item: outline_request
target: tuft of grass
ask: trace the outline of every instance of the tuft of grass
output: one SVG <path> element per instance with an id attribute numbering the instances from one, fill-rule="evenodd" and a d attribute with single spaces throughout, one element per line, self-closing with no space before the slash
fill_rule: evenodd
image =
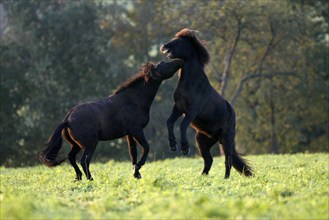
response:
<path id="1" fill-rule="evenodd" d="M 255 176 L 251 178 L 245 178 L 232 169 L 230 180 L 224 180 L 224 158 L 215 158 L 212 169 L 207 177 L 200 175 L 203 167 L 203 162 L 201 158 L 179 158 L 147 163 L 141 170 L 143 177 L 140 181 L 133 178 L 130 162 L 110 162 L 103 164 L 91 164 L 91 172 L 95 180 L 91 182 L 84 179 L 80 182 L 73 182 L 75 176 L 73 168 L 68 164 L 52 169 L 42 166 L 23 168 L 0 168 L 1 182 L 0 198 L 1 206 L 0 219 L 200 219 L 208 218 L 225 219 L 229 218 L 240 219 L 254 218 L 281 219 L 329 219 L 329 154 L 322 154 L 273 155 L 251 156 L 247 157 L 255 171 Z"/>

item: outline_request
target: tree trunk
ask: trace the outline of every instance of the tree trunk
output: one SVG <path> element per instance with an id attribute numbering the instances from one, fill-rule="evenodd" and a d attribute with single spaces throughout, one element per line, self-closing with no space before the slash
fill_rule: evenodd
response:
<path id="1" fill-rule="evenodd" d="M 238 42 L 240 38 L 242 28 L 241 19 L 242 18 L 237 17 L 237 29 L 235 37 L 231 47 L 225 58 L 225 65 L 221 81 L 220 90 L 221 95 L 224 97 L 225 97 L 225 92 L 227 85 L 229 77 L 231 64 L 233 56 L 235 52 L 237 45 Z"/>
<path id="2" fill-rule="evenodd" d="M 271 132 L 271 153 L 276 154 L 280 153 L 279 152 L 279 148 L 277 143 L 276 132 L 276 119 L 275 104 L 273 98 L 273 86 L 271 86 L 270 95 L 269 106 L 270 104 L 270 114 Z M 272 82 L 271 83 L 272 85 Z"/>
<path id="3" fill-rule="evenodd" d="M 238 86 L 230 100 L 230 104 L 231 103 L 233 107 L 238 97 L 241 93 L 243 88 L 244 83 L 253 78 L 261 77 L 263 76 L 262 72 L 265 61 L 268 56 L 275 46 L 274 40 L 276 35 L 275 32 L 274 27 L 274 23 L 272 22 L 269 24 L 271 32 L 271 37 L 268 43 L 265 51 L 260 61 L 258 66 L 250 72 L 256 73 L 254 74 L 248 75 L 244 74 L 245 76 L 241 78 L 241 79 Z"/>

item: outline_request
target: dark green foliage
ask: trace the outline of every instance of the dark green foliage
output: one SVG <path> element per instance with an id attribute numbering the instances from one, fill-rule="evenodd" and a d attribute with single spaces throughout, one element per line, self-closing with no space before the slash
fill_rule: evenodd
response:
<path id="1" fill-rule="evenodd" d="M 1 102 L 0 123 L 0 164 L 7 166 L 38 164 L 37 153 L 52 131 L 63 118 L 69 109 L 78 103 L 108 96 L 123 82 L 133 74 L 138 72 L 138 68 L 147 61 L 158 61 L 166 59 L 159 51 L 160 45 L 173 37 L 174 33 L 185 27 L 199 30 L 198 37 L 207 40 L 212 62 L 206 67 L 206 72 L 213 86 L 219 91 L 225 91 L 225 97 L 234 102 L 237 115 L 237 146 L 242 153 L 284 153 L 328 151 L 328 99 L 328 13 L 326 1 L 281 1 L 279 5 L 274 1 L 160 1 L 130 1 L 124 2 L 118 1 L 6 0 L 1 1 L 1 42 L 0 46 L 1 66 L 0 96 Z M 145 132 L 151 146 L 150 160 L 177 156 L 168 152 L 165 122 L 170 113 L 173 102 L 171 96 L 178 78 L 174 78 L 163 83 L 159 91 L 151 110 L 151 120 Z M 94 157 L 96 161 L 105 161 L 111 158 L 121 160 L 129 158 L 125 139 L 120 139 L 112 142 L 100 143 Z M 188 137 L 192 144 L 193 132 L 190 128 Z M 68 150 L 68 146 L 63 146 L 63 151 Z M 231 63 L 226 59 L 232 55 Z M 192 147 L 192 153 L 197 153 L 196 149 Z M 227 84 L 223 88 L 223 78 Z"/>

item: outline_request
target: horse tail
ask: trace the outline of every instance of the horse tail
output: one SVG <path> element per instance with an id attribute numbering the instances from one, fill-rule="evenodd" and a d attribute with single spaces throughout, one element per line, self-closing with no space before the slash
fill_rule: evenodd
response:
<path id="1" fill-rule="evenodd" d="M 253 174 L 251 166 L 249 165 L 247 161 L 240 156 L 236 151 L 234 148 L 233 153 L 232 164 L 235 169 L 240 173 L 248 177 L 251 177 Z"/>
<path id="2" fill-rule="evenodd" d="M 49 138 L 43 150 L 40 152 L 39 157 L 40 161 L 47 165 L 49 167 L 54 167 L 59 165 L 67 159 L 65 158 L 61 158 L 63 159 L 56 160 L 57 155 L 62 146 L 62 130 L 68 126 L 68 124 L 66 120 L 65 120 L 60 124 L 59 124 L 55 130 Z"/>
<path id="3" fill-rule="evenodd" d="M 253 175 L 253 171 L 251 167 L 248 163 L 248 161 L 244 159 L 236 152 L 234 140 L 233 139 L 232 152 L 233 150 L 232 160 L 232 164 L 235 169 L 240 173 L 248 177 L 250 177 Z M 235 126 L 236 120 L 234 108 L 232 106 L 229 102 L 225 100 L 227 105 L 228 109 L 230 109 L 230 117 L 229 115 L 230 120 L 229 120 L 233 130 L 232 131 L 232 135 L 234 138 L 235 134 Z"/>

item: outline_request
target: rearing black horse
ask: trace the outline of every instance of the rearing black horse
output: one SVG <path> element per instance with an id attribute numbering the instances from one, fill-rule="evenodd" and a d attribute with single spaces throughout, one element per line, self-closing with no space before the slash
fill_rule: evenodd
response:
<path id="1" fill-rule="evenodd" d="M 62 145 L 62 134 L 72 147 L 68 157 L 69 161 L 74 168 L 76 173 L 76 179 L 81 181 L 82 173 L 76 163 L 76 155 L 81 150 L 85 150 L 81 159 L 81 165 L 86 176 L 89 181 L 93 179 L 89 170 L 89 164 L 97 145 L 98 141 L 110 140 L 126 136 L 128 143 L 131 160 L 134 167 L 134 178 L 141 178 L 139 170 L 145 163 L 149 150 L 149 145 L 144 135 L 143 130 L 149 122 L 149 114 L 151 105 L 162 81 L 173 76 L 178 69 L 181 68 L 183 61 L 179 60 L 171 62 L 161 62 L 156 65 L 148 63 L 144 66 L 141 72 L 121 85 L 114 94 L 104 99 L 78 105 L 72 108 L 50 137 L 44 149 L 39 156 L 40 160 L 50 167 L 56 166 L 62 163 L 65 159 L 56 160 L 56 157 Z M 141 145 L 143 150 L 141 158 L 137 163 L 137 142 Z"/>
<path id="2" fill-rule="evenodd" d="M 233 107 L 223 98 L 219 94 L 211 85 L 204 71 L 204 67 L 209 61 L 210 57 L 207 50 L 197 37 L 194 31 L 188 29 L 184 29 L 175 34 L 175 38 L 161 47 L 161 51 L 169 58 L 178 58 L 184 60 L 184 64 L 179 73 L 179 81 L 174 94 L 174 105 L 170 116 L 167 122 L 170 150 L 174 152 L 177 148 L 173 129 L 175 121 L 184 114 L 185 115 L 180 125 L 181 139 L 181 150 L 184 155 L 189 154 L 189 147 L 186 132 L 187 128 L 190 124 L 196 131 L 196 140 L 200 154 L 204 160 L 204 165 L 203 174 L 208 174 L 213 162 L 212 156 L 209 149 L 218 141 L 223 145 L 225 156 L 225 163 L 226 169 L 225 174 L 225 178 L 229 178 L 232 165 L 238 171 L 246 176 L 252 176 L 252 168 L 237 153 L 235 149 L 235 125 L 236 121 L 235 114 Z"/>

